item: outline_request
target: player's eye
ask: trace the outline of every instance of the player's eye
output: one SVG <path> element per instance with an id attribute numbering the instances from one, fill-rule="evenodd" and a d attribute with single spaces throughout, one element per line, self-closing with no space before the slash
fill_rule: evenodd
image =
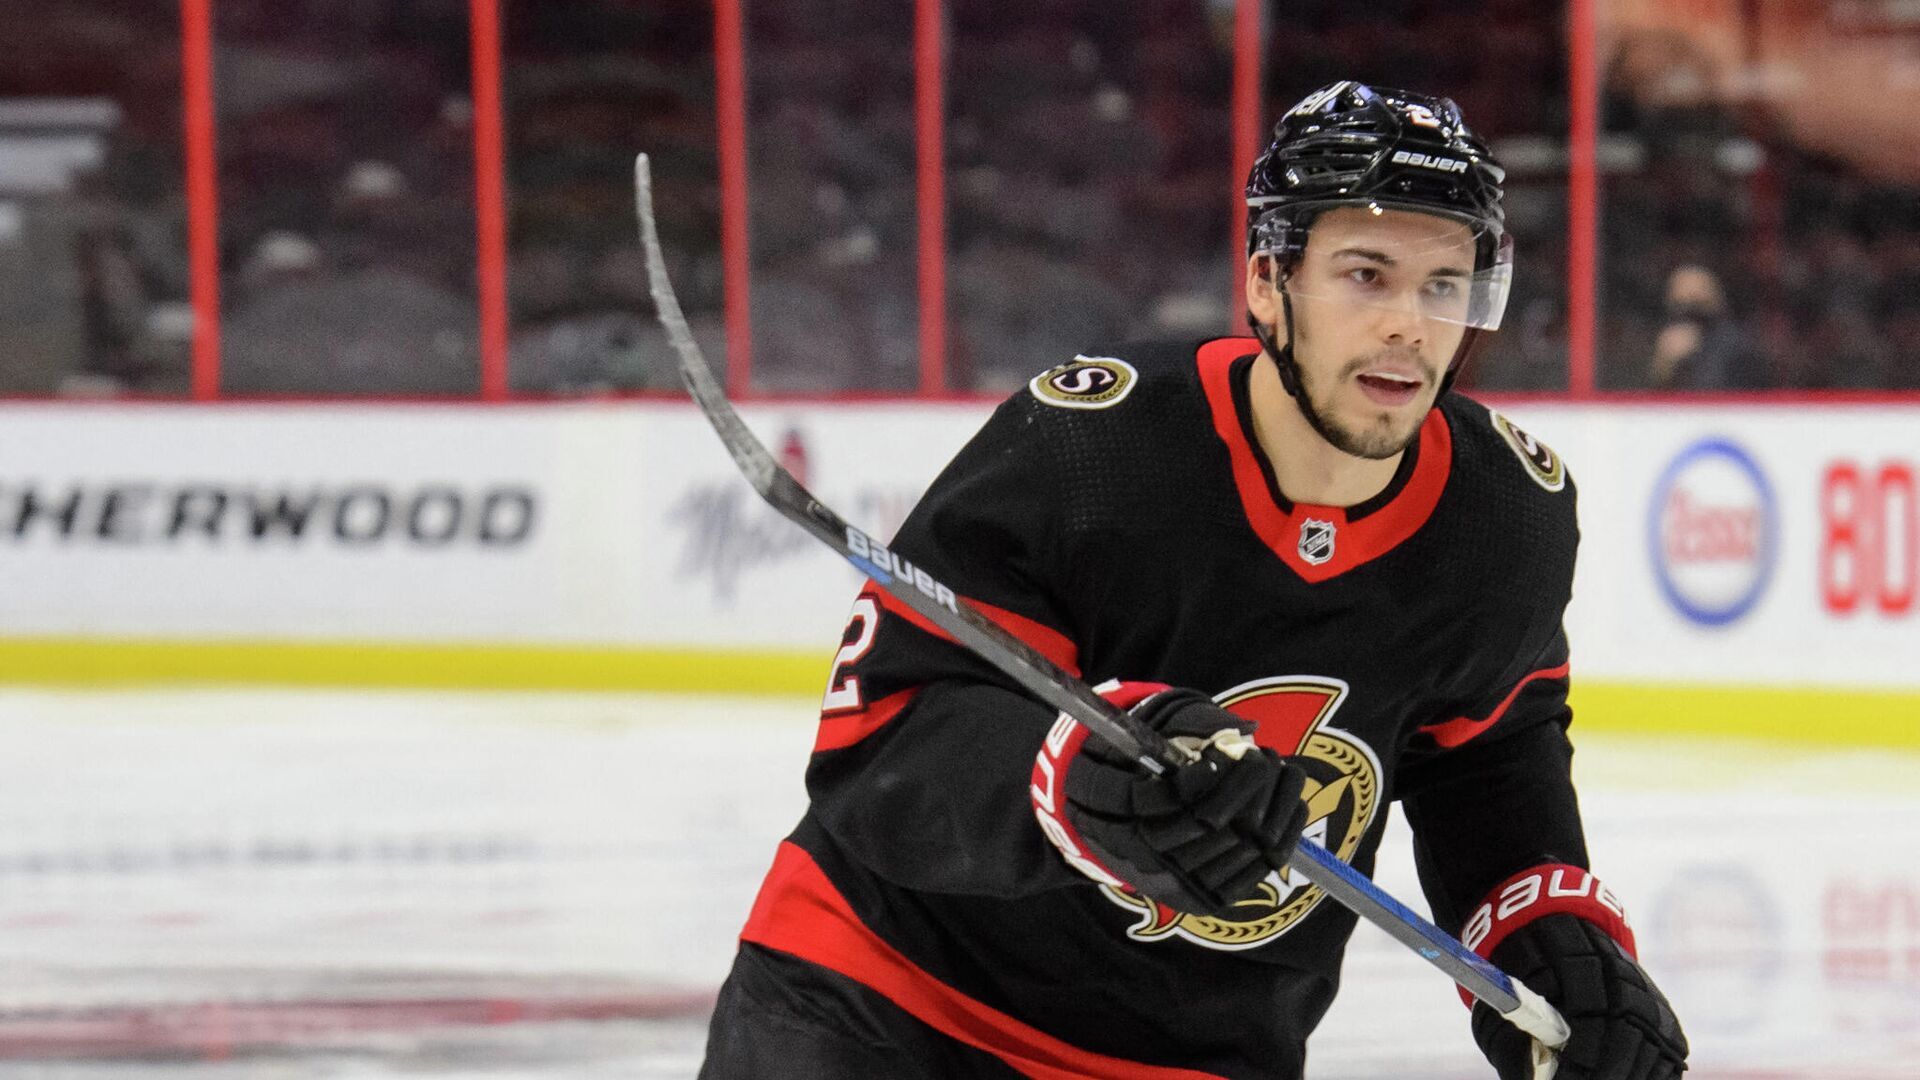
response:
<path id="1" fill-rule="evenodd" d="M 1448 300 L 1456 298 L 1461 291 L 1457 281 L 1447 278 L 1434 278 L 1425 283 L 1428 296 L 1435 299 Z"/>
<path id="2" fill-rule="evenodd" d="M 1373 286 L 1379 284 L 1382 278 L 1378 269 L 1370 266 L 1361 266 L 1347 271 L 1346 276 L 1356 284 L 1364 286 Z"/>

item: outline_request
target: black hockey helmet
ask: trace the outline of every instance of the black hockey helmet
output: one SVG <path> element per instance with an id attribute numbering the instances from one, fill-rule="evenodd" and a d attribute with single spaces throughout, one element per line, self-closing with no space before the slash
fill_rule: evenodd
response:
<path id="1" fill-rule="evenodd" d="M 1472 346 L 1476 331 L 1497 329 L 1504 314 L 1511 280 L 1512 246 L 1501 203 L 1504 172 L 1482 140 L 1468 129 L 1457 105 L 1450 99 L 1395 89 L 1375 88 L 1350 80 L 1326 85 L 1299 102 L 1275 124 L 1273 140 L 1256 161 L 1247 180 L 1248 255 L 1271 255 L 1281 276 L 1301 258 L 1313 220 L 1331 208 L 1352 206 L 1418 212 L 1457 221 L 1470 229 L 1475 245 L 1474 270 L 1468 291 L 1457 308 L 1435 316 L 1470 328 L 1449 369 L 1448 382 Z M 1289 390 L 1295 390 L 1291 356 L 1280 356 Z M 1265 342 L 1264 327 L 1254 329 Z"/>

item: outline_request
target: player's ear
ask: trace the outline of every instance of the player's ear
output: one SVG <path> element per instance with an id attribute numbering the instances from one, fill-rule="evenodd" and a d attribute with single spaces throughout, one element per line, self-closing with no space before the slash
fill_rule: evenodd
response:
<path id="1" fill-rule="evenodd" d="M 1269 254 L 1261 253 L 1249 257 L 1245 277 L 1245 289 L 1248 314 L 1263 325 L 1271 326 L 1280 320 L 1281 302 L 1276 279 L 1277 269 L 1275 261 Z"/>

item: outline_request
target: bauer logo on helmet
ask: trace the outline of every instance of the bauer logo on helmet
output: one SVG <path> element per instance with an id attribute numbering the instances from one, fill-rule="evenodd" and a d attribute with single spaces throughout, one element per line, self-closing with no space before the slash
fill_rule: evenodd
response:
<path id="1" fill-rule="evenodd" d="M 1407 164 L 1449 173 L 1463 173 L 1468 167 L 1468 162 L 1460 160 L 1430 155 L 1412 151 L 1398 150 L 1392 156 L 1392 161 L 1397 164 Z"/>

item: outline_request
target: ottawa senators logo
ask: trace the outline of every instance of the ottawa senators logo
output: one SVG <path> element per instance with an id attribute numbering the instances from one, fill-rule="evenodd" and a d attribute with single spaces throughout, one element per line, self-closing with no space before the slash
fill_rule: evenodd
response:
<path id="1" fill-rule="evenodd" d="M 1564 487 L 1566 476 L 1564 464 L 1553 450 L 1513 424 L 1510 420 L 1497 411 L 1489 409 L 1489 418 L 1492 424 L 1523 463 L 1532 479 L 1547 491 L 1558 492 Z"/>
<path id="2" fill-rule="evenodd" d="M 1348 684 L 1338 679 L 1301 675 L 1256 680 L 1216 695 L 1216 701 L 1231 712 L 1257 723 L 1255 743 L 1287 756 L 1309 773 L 1302 796 L 1309 806 L 1304 836 L 1326 847 L 1339 858 L 1350 862 L 1375 818 L 1380 802 L 1380 765 L 1370 746 L 1348 733 L 1325 725 L 1348 694 Z M 1110 901 L 1141 916 L 1126 932 L 1135 941 L 1156 941 L 1175 936 L 1208 948 L 1231 951 L 1255 948 L 1276 939 L 1301 922 L 1324 898 L 1323 890 L 1282 870 L 1271 873 L 1261 885 L 1263 896 L 1241 902 L 1242 918 L 1226 919 L 1182 913 L 1145 897 L 1110 886 L 1100 887 Z"/>
<path id="3" fill-rule="evenodd" d="M 1057 407 L 1077 409 L 1103 409 L 1117 404 L 1127 396 L 1138 380 L 1137 371 L 1129 364 L 1117 358 L 1081 356 L 1068 363 L 1055 367 L 1033 378 L 1029 384 L 1030 392 L 1040 401 Z"/>

